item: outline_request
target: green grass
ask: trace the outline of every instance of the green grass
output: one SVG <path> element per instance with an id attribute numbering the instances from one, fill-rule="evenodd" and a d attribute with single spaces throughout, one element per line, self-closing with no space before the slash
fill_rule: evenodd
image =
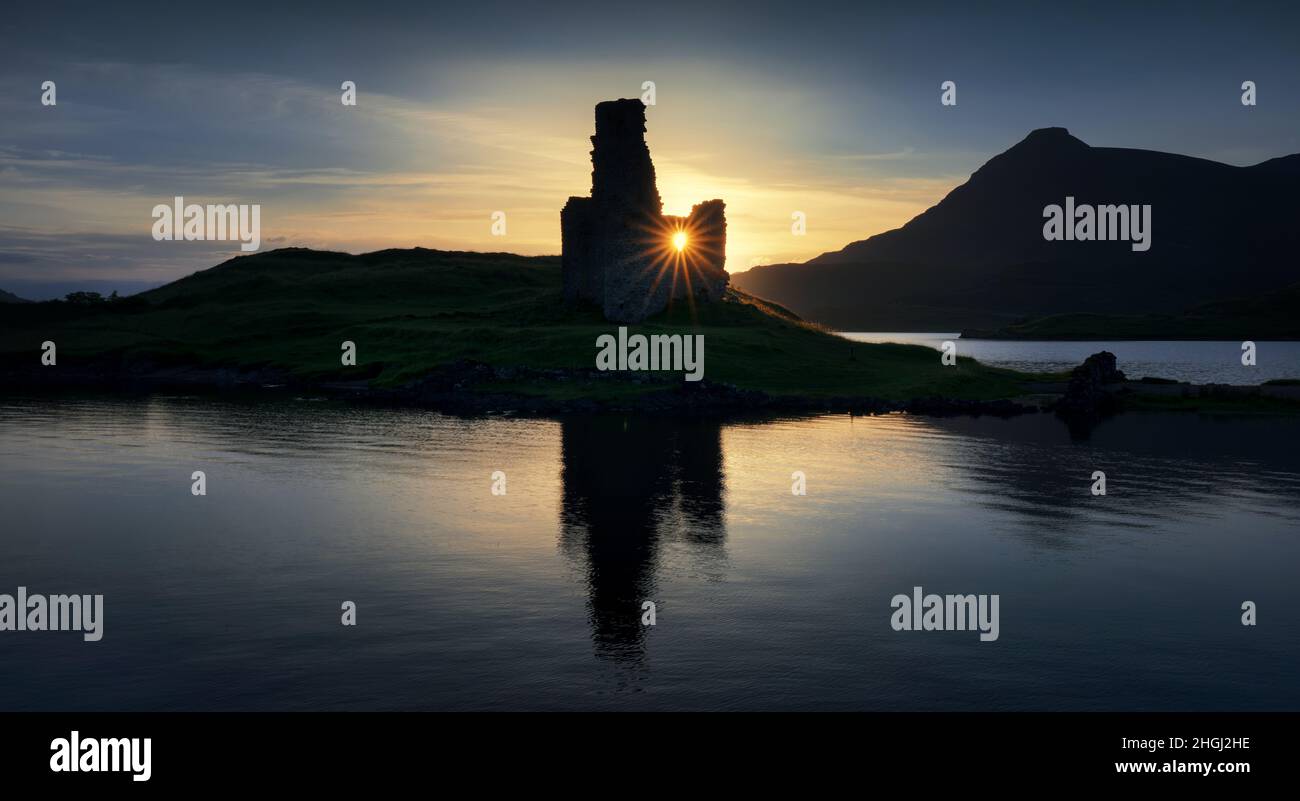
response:
<path id="1" fill-rule="evenodd" d="M 559 258 L 397 249 L 360 255 L 289 249 L 242 257 L 125 301 L 78 307 L 63 302 L 6 306 L 0 326 L 0 365 L 37 364 L 42 341 L 57 342 L 60 366 L 110 362 L 194 366 L 273 367 L 310 382 L 365 378 L 380 387 L 400 386 L 450 362 L 468 359 L 500 367 L 519 366 L 542 369 L 594 370 L 597 336 L 617 330 L 595 307 L 565 308 L 562 302 Z M 705 380 L 779 395 L 872 397 L 897 400 L 929 396 L 991 400 L 1019 395 L 1022 375 L 959 358 L 957 366 L 942 366 L 937 351 L 917 346 L 853 343 L 802 321 L 781 308 L 732 291 L 725 302 L 692 307 L 683 303 L 633 329 L 633 333 L 689 333 L 705 335 Z M 599 382 L 601 395 L 629 396 L 681 381 L 680 375 L 662 374 L 646 384 L 632 381 L 633 374 L 619 374 L 619 380 Z M 541 385 L 517 380 L 490 388 L 565 397 L 592 391 L 580 382 L 554 381 Z M 342 341 L 357 343 L 358 366 L 345 368 L 339 365 Z"/>

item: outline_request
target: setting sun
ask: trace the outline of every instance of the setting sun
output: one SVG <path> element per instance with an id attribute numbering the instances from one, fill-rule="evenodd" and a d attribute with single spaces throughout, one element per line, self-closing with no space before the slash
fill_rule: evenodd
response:
<path id="1" fill-rule="evenodd" d="M 683 251 L 687 242 L 687 236 L 685 232 L 679 230 L 673 234 L 672 241 L 673 245 L 678 252 Z"/>

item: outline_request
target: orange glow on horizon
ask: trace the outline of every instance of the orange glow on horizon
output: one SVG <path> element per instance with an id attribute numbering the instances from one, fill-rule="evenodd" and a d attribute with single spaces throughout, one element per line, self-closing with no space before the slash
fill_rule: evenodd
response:
<path id="1" fill-rule="evenodd" d="M 672 295 L 676 295 L 679 285 L 684 285 L 688 304 L 694 318 L 694 302 L 691 289 L 706 265 L 719 260 L 720 243 L 714 243 L 703 231 L 695 230 L 689 220 L 667 220 L 657 217 L 642 227 L 640 240 L 651 261 L 646 270 L 653 275 L 651 287 L 652 292 L 666 282 L 671 289 Z"/>

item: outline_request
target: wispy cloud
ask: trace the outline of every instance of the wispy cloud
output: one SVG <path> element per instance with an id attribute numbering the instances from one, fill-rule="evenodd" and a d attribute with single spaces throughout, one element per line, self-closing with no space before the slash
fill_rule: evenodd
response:
<path id="1" fill-rule="evenodd" d="M 151 208 L 178 195 L 197 203 L 259 203 L 262 207 L 263 246 L 291 245 L 360 251 L 399 245 L 556 254 L 560 249 L 558 211 L 567 196 L 588 192 L 592 100 L 574 86 L 574 65 L 551 65 L 548 72 L 512 89 L 513 102 L 491 94 L 442 102 L 409 99 L 361 89 L 358 107 L 343 107 L 338 88 L 270 74 L 215 72 L 178 64 L 82 62 L 70 65 L 56 110 L 16 101 L 17 91 L 5 93 L 4 110 L 13 115 L 12 143 L 0 147 L 0 211 L 7 222 L 0 241 L 9 257 L 0 261 L 0 281 L 30 281 L 33 275 L 69 280 L 115 277 L 149 283 L 180 277 L 236 251 L 226 243 L 153 242 Z M 911 158 L 912 147 L 896 153 L 821 155 L 791 151 L 791 134 L 754 136 L 755 114 L 770 120 L 771 109 L 708 108 L 707 98 L 691 96 L 664 109 L 651 108 L 649 138 L 668 212 L 683 213 L 694 203 L 718 196 L 728 201 L 730 269 L 767 261 L 803 259 L 904 222 L 950 189 L 958 178 L 904 178 L 855 169 L 852 164 Z M 506 211 L 508 237 L 490 237 L 490 214 Z M 795 238 L 790 231 L 791 213 L 806 214 L 809 235 Z M 765 84 L 769 96 L 781 96 L 782 88 Z M 558 95 L 543 86 L 570 87 Z"/>

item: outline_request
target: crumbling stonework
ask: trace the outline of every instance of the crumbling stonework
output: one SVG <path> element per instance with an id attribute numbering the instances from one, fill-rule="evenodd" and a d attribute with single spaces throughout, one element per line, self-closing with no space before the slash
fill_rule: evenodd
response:
<path id="1" fill-rule="evenodd" d="M 561 213 L 563 282 L 566 303 L 589 301 L 601 306 L 607 320 L 636 323 L 662 310 L 677 299 L 715 301 L 723 297 L 729 277 L 725 271 L 725 204 L 719 199 L 696 204 L 688 217 L 663 216 L 654 170 L 645 139 L 645 106 L 640 100 L 624 99 L 599 103 L 596 107 L 596 133 L 592 138 L 592 196 L 570 198 Z M 685 246 L 679 250 L 674 243 L 674 234 L 685 234 Z"/>

